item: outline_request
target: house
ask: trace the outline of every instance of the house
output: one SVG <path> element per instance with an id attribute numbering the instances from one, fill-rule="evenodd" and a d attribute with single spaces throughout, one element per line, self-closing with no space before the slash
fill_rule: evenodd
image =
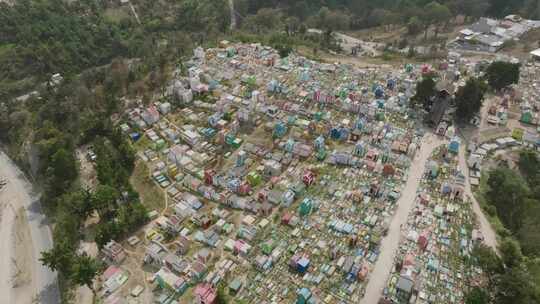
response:
<path id="1" fill-rule="evenodd" d="M 176 254 L 184 255 L 185 254 L 189 251 L 191 244 L 191 242 L 187 237 L 180 235 L 177 239 L 173 244 L 175 246 L 176 250 Z"/>
<path id="2" fill-rule="evenodd" d="M 286 207 L 290 206 L 294 200 L 296 196 L 295 192 L 291 189 L 288 189 L 288 190 L 284 192 L 282 197 L 281 200 L 282 205 Z"/>
<path id="3" fill-rule="evenodd" d="M 398 299 L 400 304 L 401 303 L 408 303 L 413 293 L 414 285 L 414 283 L 412 279 L 406 276 L 401 275 L 398 280 L 396 286 L 396 296 Z"/>
<path id="4" fill-rule="evenodd" d="M 103 285 L 103 295 L 110 295 L 124 284 L 128 279 L 128 277 L 123 270 L 118 267 L 114 266 L 109 266 L 104 272 L 102 277 L 104 282 Z"/>
<path id="5" fill-rule="evenodd" d="M 145 263 L 149 264 L 162 265 L 164 261 L 165 256 L 169 253 L 167 249 L 164 245 L 159 242 L 155 241 L 152 240 L 151 242 L 146 249 L 144 260 Z"/>
<path id="6" fill-rule="evenodd" d="M 203 205 L 199 199 L 194 195 L 188 192 L 185 192 L 180 195 L 180 201 L 189 206 L 194 210 L 198 210 L 202 208 L 204 206 Z"/>
<path id="7" fill-rule="evenodd" d="M 393 176 L 395 174 L 395 170 L 393 165 L 389 164 L 385 164 L 383 168 L 383 175 L 386 176 Z"/>
<path id="8" fill-rule="evenodd" d="M 195 303 L 200 304 L 216 304 L 217 302 L 217 291 L 211 284 L 207 283 L 199 283 L 195 288 L 194 293 L 195 299 Z"/>
<path id="9" fill-rule="evenodd" d="M 165 256 L 164 261 L 164 266 L 165 266 L 171 271 L 179 275 L 180 275 L 186 272 L 189 267 L 189 263 L 178 256 L 176 254 L 170 253 Z"/>
<path id="10" fill-rule="evenodd" d="M 108 261 L 112 263 L 118 264 L 122 263 L 125 259 L 126 258 L 126 254 L 122 246 L 118 243 L 113 240 L 111 240 L 105 245 L 101 251 L 105 256 Z"/>
<path id="11" fill-rule="evenodd" d="M 444 90 L 440 90 L 434 100 L 429 114 L 427 118 L 427 122 L 430 126 L 434 127 L 439 126 L 442 120 L 444 115 L 450 104 L 451 97 L 448 91 Z"/>
<path id="12" fill-rule="evenodd" d="M 304 287 L 299 290 L 297 296 L 296 304 L 306 304 L 310 303 L 310 299 L 312 298 L 312 294 L 310 290 L 309 289 Z"/>
<path id="13" fill-rule="evenodd" d="M 530 54 L 533 60 L 538 61 L 540 61 L 540 48 L 535 50 L 534 50 L 530 52 Z"/>
<path id="14" fill-rule="evenodd" d="M 427 229 L 426 231 L 423 231 L 419 236 L 417 240 L 417 243 L 420 250 L 424 251 L 426 250 L 429 243 L 429 239 L 430 233 Z"/>
<path id="15" fill-rule="evenodd" d="M 141 116 L 145 123 L 150 126 L 158 122 L 160 118 L 160 115 L 156 107 L 152 105 L 152 106 L 149 107 L 142 111 Z"/>
<path id="16" fill-rule="evenodd" d="M 196 258 L 203 263 L 208 263 L 212 256 L 212 255 L 211 251 L 206 248 L 201 248 L 196 254 Z"/>
<path id="17" fill-rule="evenodd" d="M 242 286 L 242 282 L 240 279 L 236 278 L 228 285 L 228 286 L 230 294 L 234 295 L 238 294 Z"/>
<path id="18" fill-rule="evenodd" d="M 305 185 L 308 186 L 309 186 L 313 183 L 315 178 L 313 172 L 309 170 L 307 170 L 304 174 L 302 179 Z"/>
<path id="19" fill-rule="evenodd" d="M 236 240 L 234 244 L 233 251 L 236 254 L 246 257 L 248 254 L 251 248 L 251 245 L 242 240 Z"/>
<path id="20" fill-rule="evenodd" d="M 179 294 L 183 294 L 188 287 L 186 280 L 165 268 L 161 268 L 154 276 L 155 279 L 160 287 L 164 289 L 168 289 L 173 291 Z"/>
<path id="21" fill-rule="evenodd" d="M 207 266 L 199 261 L 195 261 L 193 262 L 192 262 L 188 271 L 190 277 L 193 282 L 196 282 L 201 280 L 206 274 L 208 270 Z"/>

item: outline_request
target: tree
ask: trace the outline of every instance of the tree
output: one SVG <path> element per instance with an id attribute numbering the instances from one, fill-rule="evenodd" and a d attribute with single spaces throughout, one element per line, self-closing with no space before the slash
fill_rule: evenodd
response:
<path id="1" fill-rule="evenodd" d="M 496 207 L 498 217 L 499 217 L 504 225 L 513 232 L 518 231 L 522 224 L 526 210 L 526 199 L 530 192 L 529 188 L 523 178 L 508 168 L 500 167 L 489 172 L 489 177 L 487 183 L 489 188 L 486 193 L 486 197 L 489 203 Z"/>
<path id="2" fill-rule="evenodd" d="M 451 19 L 452 15 L 448 7 L 437 2 L 432 2 L 426 6 L 426 13 L 430 15 L 429 19 L 435 24 L 435 38 L 437 38 L 441 26 L 446 23 Z"/>
<path id="3" fill-rule="evenodd" d="M 518 165 L 521 172 L 527 180 L 530 186 L 533 186 L 539 182 L 540 182 L 540 159 L 535 151 L 531 150 L 521 150 L 519 156 L 519 160 Z"/>
<path id="4" fill-rule="evenodd" d="M 520 75 L 520 64 L 518 63 L 515 64 L 507 62 L 500 61 L 496 61 L 491 63 L 486 70 L 486 77 L 489 84 L 492 88 L 496 90 L 500 90 L 512 84 L 518 83 Z"/>
<path id="5" fill-rule="evenodd" d="M 74 258 L 73 251 L 73 246 L 66 240 L 56 240 L 54 245 L 52 249 L 48 251 L 41 253 L 40 261 L 43 265 L 47 267 L 53 271 L 58 271 L 65 274 L 70 272 L 72 262 Z"/>
<path id="6" fill-rule="evenodd" d="M 516 266 L 520 264 L 523 258 L 520 246 L 518 242 L 514 239 L 508 237 L 504 239 L 499 245 L 499 249 L 504 263 L 506 267 L 510 267 L 511 268 Z"/>
<path id="7" fill-rule="evenodd" d="M 108 185 L 98 185 L 92 199 L 94 209 L 97 211 L 101 218 L 108 218 L 110 211 L 115 209 L 116 203 L 117 198 L 118 199 L 119 195 L 118 191 L 114 188 Z"/>
<path id="8" fill-rule="evenodd" d="M 528 200 L 526 216 L 523 221 L 522 227 L 521 227 L 516 236 L 520 242 L 523 252 L 523 254 L 529 257 L 540 256 L 540 221 L 538 220 L 540 217 L 540 200 L 530 199 Z M 535 197 L 539 197 L 537 193 Z"/>
<path id="9" fill-rule="evenodd" d="M 446 6 L 442 5 L 435 1 L 433 1 L 425 6 L 420 17 L 424 26 L 425 34 L 423 39 L 427 40 L 429 27 L 436 24 L 435 35 L 437 35 L 439 28 L 439 24 L 446 22 L 451 16 L 449 9 Z"/>
<path id="10" fill-rule="evenodd" d="M 216 303 L 219 304 L 226 304 L 229 302 L 226 295 L 225 288 L 223 284 L 220 284 L 217 289 L 217 296 Z"/>
<path id="11" fill-rule="evenodd" d="M 461 121 L 469 121 L 481 108 L 485 92 L 487 91 L 487 86 L 483 80 L 474 77 L 467 80 L 466 85 L 459 88 L 455 96 L 455 101 L 457 106 L 456 115 L 457 119 Z"/>
<path id="12" fill-rule="evenodd" d="M 109 222 L 100 222 L 97 228 L 95 239 L 95 241 L 99 248 L 103 248 L 109 241 L 118 238 L 122 233 L 121 228 L 114 220 Z"/>
<path id="13" fill-rule="evenodd" d="M 73 266 L 71 280 L 75 283 L 79 285 L 86 285 L 95 295 L 96 293 L 93 284 L 95 278 L 100 274 L 101 270 L 101 265 L 95 259 L 85 255 L 81 255 L 76 257 L 73 263 Z"/>
<path id="14" fill-rule="evenodd" d="M 431 98 L 436 95 L 436 83 L 432 77 L 423 77 L 421 81 L 417 82 L 416 89 L 416 94 L 411 99 L 417 104 L 419 104 L 426 108 L 429 106 Z"/>
<path id="15" fill-rule="evenodd" d="M 246 29 L 254 29 L 258 32 L 264 32 L 278 27 L 280 23 L 280 18 L 281 14 L 278 9 L 270 8 L 263 8 L 258 11 L 256 15 L 250 16 L 246 22 Z"/>
<path id="16" fill-rule="evenodd" d="M 540 299 L 537 286 L 535 286 L 534 280 L 528 271 L 522 264 L 521 265 L 508 269 L 504 274 L 497 276 L 497 285 L 495 289 L 496 295 L 495 304 L 527 304 L 538 303 Z"/>
<path id="17" fill-rule="evenodd" d="M 416 35 L 420 33 L 422 29 L 422 23 L 420 19 L 416 16 L 414 16 L 410 18 L 407 24 L 407 33 L 410 35 Z"/>
<path id="18" fill-rule="evenodd" d="M 483 244 L 478 244 L 473 249 L 472 255 L 475 259 L 478 264 L 490 277 L 498 273 L 502 273 L 504 269 L 501 259 L 497 255 L 493 249 Z"/>
<path id="19" fill-rule="evenodd" d="M 489 294 L 484 290 L 478 287 L 473 287 L 470 291 L 465 294 L 465 304 L 488 304 L 489 302 Z"/>
<path id="20" fill-rule="evenodd" d="M 300 25 L 300 21 L 297 17 L 291 16 L 293 17 L 288 17 L 285 22 L 285 30 L 288 36 L 294 35 L 299 29 Z"/>
<path id="21" fill-rule="evenodd" d="M 318 23 L 315 25 L 324 30 L 329 30 L 331 31 L 348 29 L 350 24 L 350 17 L 346 14 L 340 11 L 331 10 L 326 7 L 322 7 L 319 11 L 316 22 Z"/>
<path id="22" fill-rule="evenodd" d="M 456 4 L 458 12 L 463 14 L 469 17 L 478 18 L 484 16 L 489 6 L 489 0 L 458 0 Z"/>
<path id="23" fill-rule="evenodd" d="M 66 193 L 60 198 L 62 206 L 69 210 L 70 214 L 74 214 L 75 215 L 82 220 L 86 219 L 92 213 L 94 209 L 93 198 L 92 193 L 87 189 L 79 189 L 79 190 Z"/>

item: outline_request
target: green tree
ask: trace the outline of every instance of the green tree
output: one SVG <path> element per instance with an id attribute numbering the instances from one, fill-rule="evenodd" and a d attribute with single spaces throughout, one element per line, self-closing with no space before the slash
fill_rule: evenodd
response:
<path id="1" fill-rule="evenodd" d="M 437 38 L 439 32 L 442 25 L 446 25 L 450 19 L 451 19 L 452 15 L 449 9 L 446 5 L 440 4 L 437 2 L 432 2 L 426 6 L 426 13 L 430 15 L 429 20 L 430 18 L 435 26 L 435 38 Z"/>
<path id="2" fill-rule="evenodd" d="M 433 1 L 426 5 L 422 11 L 420 18 L 424 26 L 424 39 L 427 40 L 429 28 L 435 24 L 435 36 L 438 33 L 440 24 L 447 21 L 450 17 L 450 11 L 446 6 L 442 5 L 435 1 Z"/>
<path id="3" fill-rule="evenodd" d="M 483 244 L 478 244 L 473 249 L 472 256 L 474 257 L 478 264 L 490 277 L 498 273 L 502 273 L 504 269 L 501 259 L 497 255 L 493 249 Z"/>
<path id="4" fill-rule="evenodd" d="M 472 289 L 468 291 L 465 295 L 465 304 L 488 304 L 490 299 L 489 300 L 489 295 L 485 290 L 478 287 L 473 287 Z"/>
<path id="5" fill-rule="evenodd" d="M 98 185 L 93 195 L 92 200 L 93 208 L 97 211 L 101 218 L 109 218 L 111 211 L 116 209 L 116 201 L 120 195 L 117 190 L 111 186 L 107 185 Z"/>
<path id="6" fill-rule="evenodd" d="M 524 255 L 531 257 L 540 256 L 540 221 L 538 220 L 540 217 L 540 201 L 533 199 L 528 199 L 527 210 L 522 226 L 517 233 L 516 237 L 517 237 L 521 245 Z"/>
<path id="7" fill-rule="evenodd" d="M 519 154 L 519 158 L 518 165 L 521 172 L 524 176 L 531 187 L 536 186 L 535 184 L 540 183 L 540 159 L 535 151 L 531 150 L 522 150 Z"/>
<path id="8" fill-rule="evenodd" d="M 225 290 L 224 284 L 220 284 L 218 287 L 217 294 L 217 298 L 216 300 L 217 304 L 225 304 L 229 303 Z"/>
<path id="9" fill-rule="evenodd" d="M 93 258 L 85 255 L 75 257 L 73 265 L 71 280 L 75 283 L 79 285 L 86 285 L 96 296 L 96 291 L 93 285 L 94 279 L 100 274 L 101 270 L 101 266 L 99 262 Z"/>
<path id="10" fill-rule="evenodd" d="M 540 300 L 538 292 L 538 287 L 534 285 L 534 280 L 528 271 L 523 265 L 520 265 L 509 269 L 503 274 L 497 277 L 497 286 L 495 289 L 496 295 L 495 304 L 529 304 L 538 303 Z"/>
<path id="11" fill-rule="evenodd" d="M 480 109 L 481 108 L 485 92 L 487 91 L 487 86 L 483 80 L 474 77 L 467 80 L 466 85 L 459 88 L 455 96 L 455 100 L 457 108 L 456 112 L 456 116 L 458 120 L 463 121 L 468 121 L 477 114 Z"/>
<path id="12" fill-rule="evenodd" d="M 111 221 L 107 222 L 100 222 L 97 228 L 95 237 L 95 241 L 99 248 L 103 248 L 109 241 L 119 238 L 122 234 L 121 228 L 116 221 Z"/>
<path id="13" fill-rule="evenodd" d="M 500 61 L 496 61 L 491 63 L 486 70 L 486 77 L 489 85 L 495 90 L 500 90 L 512 84 L 518 83 L 520 75 L 520 64 L 518 63 L 515 64 L 507 62 Z"/>
<path id="14" fill-rule="evenodd" d="M 422 21 L 417 17 L 419 16 L 414 16 L 410 18 L 407 24 L 407 33 L 410 35 L 418 35 L 422 30 Z"/>
<path id="15" fill-rule="evenodd" d="M 514 267 L 521 264 L 523 258 L 520 247 L 519 243 L 515 240 L 511 238 L 507 237 L 508 238 L 503 239 L 499 245 L 499 249 L 501 253 L 502 259 L 506 267 Z"/>
<path id="16" fill-rule="evenodd" d="M 491 171 L 490 171 L 487 183 L 489 187 L 486 196 L 488 202 L 496 207 L 498 216 L 506 227 L 512 231 L 517 231 L 521 227 L 526 210 L 526 199 L 530 192 L 529 188 L 523 178 L 508 168 L 500 167 Z"/>
<path id="17" fill-rule="evenodd" d="M 429 105 L 431 100 L 437 93 L 436 88 L 436 83 L 432 77 L 423 77 L 421 81 L 417 82 L 416 89 L 416 94 L 411 98 L 415 103 L 421 105 L 426 109 Z"/>
<path id="18" fill-rule="evenodd" d="M 43 265 L 47 267 L 53 271 L 58 271 L 65 274 L 70 273 L 71 267 L 72 262 L 74 258 L 73 248 L 73 244 L 70 244 L 68 240 L 55 240 L 54 246 L 51 250 L 41 253 L 40 261 Z"/>
<path id="19" fill-rule="evenodd" d="M 81 189 L 69 192 L 65 194 L 59 198 L 61 206 L 65 207 L 70 213 L 75 215 L 82 220 L 86 219 L 87 217 L 91 215 L 94 209 L 94 205 L 92 193 L 87 189 Z"/>

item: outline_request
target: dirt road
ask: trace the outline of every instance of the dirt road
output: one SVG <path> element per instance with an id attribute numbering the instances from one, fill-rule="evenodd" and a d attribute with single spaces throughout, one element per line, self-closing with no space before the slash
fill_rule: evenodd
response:
<path id="1" fill-rule="evenodd" d="M 235 30 L 236 28 L 236 19 L 234 5 L 234 0 L 229 0 L 230 14 L 230 30 Z"/>
<path id="2" fill-rule="evenodd" d="M 0 178 L 8 182 L 0 191 L 0 237 L 2 241 L 0 245 L 0 266 L 2 270 L 0 277 L 0 303 L 30 304 L 30 303 L 53 304 L 60 303 L 56 275 L 47 268 L 41 265 L 39 259 L 40 253 L 52 247 L 52 236 L 46 218 L 42 213 L 38 198 L 32 192 L 31 186 L 17 167 L 4 153 L 0 151 Z"/>
<path id="3" fill-rule="evenodd" d="M 479 228 L 484 238 L 484 243 L 488 246 L 492 248 L 497 252 L 497 239 L 496 234 L 493 228 L 486 217 L 479 204 L 472 192 L 470 183 L 469 170 L 466 160 L 466 149 L 465 145 L 461 145 L 459 153 L 459 165 L 461 172 L 465 175 L 466 179 L 465 188 L 465 195 L 471 199 L 472 203 L 473 210 L 479 223 Z"/>
<path id="4" fill-rule="evenodd" d="M 420 148 L 411 164 L 406 184 L 401 196 L 397 202 L 398 206 L 391 222 L 387 236 L 382 240 L 380 248 L 381 253 L 370 276 L 364 297 L 360 302 L 362 304 L 373 304 L 377 303 L 381 296 L 387 280 L 392 270 L 394 263 L 394 258 L 399 244 L 401 233 L 401 228 L 407 221 L 408 215 L 414 204 L 418 187 L 426 166 L 428 160 L 435 148 L 442 145 L 445 141 L 428 132 L 423 138 Z"/>

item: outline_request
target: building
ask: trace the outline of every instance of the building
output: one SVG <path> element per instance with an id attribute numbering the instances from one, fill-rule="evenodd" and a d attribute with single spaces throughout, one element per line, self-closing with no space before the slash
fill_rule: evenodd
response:
<path id="1" fill-rule="evenodd" d="M 537 60 L 535 61 L 540 61 L 540 48 L 530 52 L 532 59 Z"/>
<path id="2" fill-rule="evenodd" d="M 123 262 L 125 260 L 126 256 L 125 252 L 122 246 L 118 243 L 113 240 L 109 242 L 103 247 L 102 252 L 108 261 L 112 263 L 119 264 Z"/>
<path id="3" fill-rule="evenodd" d="M 489 52 L 493 53 L 498 51 L 502 48 L 506 42 L 518 39 L 523 35 L 529 31 L 540 26 L 540 23 L 529 20 L 525 20 L 518 16 L 514 15 L 510 15 L 503 20 L 498 20 L 487 18 L 481 18 L 475 23 L 468 28 L 461 30 L 457 38 L 449 44 L 450 46 L 466 50 Z"/>
<path id="4" fill-rule="evenodd" d="M 445 113 L 449 106 L 451 97 L 448 91 L 442 89 L 436 96 L 427 119 L 427 123 L 433 127 L 438 127 L 441 122 L 443 118 Z"/>
<path id="5" fill-rule="evenodd" d="M 200 304 L 213 304 L 217 303 L 217 291 L 211 284 L 205 283 L 201 283 L 196 286 L 194 292 L 195 299 L 195 303 Z"/>
<path id="6" fill-rule="evenodd" d="M 400 277 L 397 282 L 396 287 L 396 295 L 399 301 L 399 303 L 408 303 L 413 293 L 414 288 L 414 284 L 413 280 L 406 276 L 400 276 Z"/>

